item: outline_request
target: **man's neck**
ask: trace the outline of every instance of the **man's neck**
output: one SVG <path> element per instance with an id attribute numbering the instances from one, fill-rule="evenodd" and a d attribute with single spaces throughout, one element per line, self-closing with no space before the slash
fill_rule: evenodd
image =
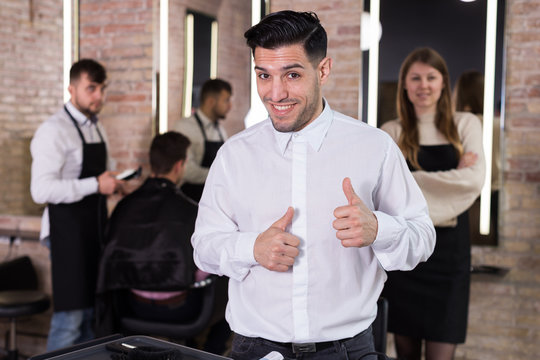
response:
<path id="1" fill-rule="evenodd" d="M 213 123 L 215 124 L 218 120 L 219 119 L 215 118 L 210 110 L 211 109 L 205 109 L 204 107 L 200 107 L 199 109 L 202 113 L 208 119 Z"/>
<path id="2" fill-rule="evenodd" d="M 177 175 L 176 175 L 171 172 L 172 173 L 164 174 L 157 174 L 153 173 L 152 172 L 151 177 L 156 178 L 163 178 L 168 180 L 175 184 L 177 184 L 180 179 L 179 179 Z"/>

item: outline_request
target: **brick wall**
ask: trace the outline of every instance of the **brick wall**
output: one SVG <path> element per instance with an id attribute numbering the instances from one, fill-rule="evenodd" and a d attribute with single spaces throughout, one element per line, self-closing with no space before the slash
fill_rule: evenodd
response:
<path id="1" fill-rule="evenodd" d="M 108 69 L 108 85 L 106 103 L 100 115 L 100 119 L 105 127 L 109 138 L 109 148 L 111 157 L 116 160 L 118 169 L 122 170 L 140 163 L 147 163 L 147 152 L 152 136 L 152 98 L 153 32 L 153 0 L 80 0 L 80 58 L 94 58 L 99 61 Z"/>
<path id="2" fill-rule="evenodd" d="M 62 104 L 62 11 L 56 0 L 27 1 L 13 0 L 2 0 L 0 7 L 0 183 L 0 213 L 23 214 L 40 214 L 39 207 L 32 202 L 29 191 L 31 158 L 29 151 L 30 140 L 36 127 Z"/>

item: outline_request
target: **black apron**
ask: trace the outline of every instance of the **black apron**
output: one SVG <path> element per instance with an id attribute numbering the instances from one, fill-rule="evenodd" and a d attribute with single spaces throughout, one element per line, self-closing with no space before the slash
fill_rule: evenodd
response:
<path id="1" fill-rule="evenodd" d="M 96 193 L 85 197 L 76 203 L 48 204 L 50 228 L 52 280 L 54 311 L 67 311 L 93 307 L 94 302 L 100 246 L 107 217 L 106 202 L 106 197 Z M 70 117 L 80 136 L 83 148 L 82 167 L 79 179 L 98 176 L 106 170 L 107 149 L 101 133 L 97 130 L 102 142 L 90 144 L 86 142 L 77 122 L 64 105 L 65 111 Z"/>
<path id="2" fill-rule="evenodd" d="M 223 144 L 224 140 L 218 127 L 218 132 L 220 137 L 220 141 L 210 141 L 208 140 L 201 120 L 196 112 L 194 115 L 197 122 L 201 130 L 204 140 L 204 147 L 205 149 L 202 161 L 200 166 L 205 168 L 209 168 L 213 162 L 216 156 L 219 149 Z M 204 184 L 197 184 L 186 182 L 181 187 L 182 192 L 195 201 L 199 202 L 204 188 Z"/>

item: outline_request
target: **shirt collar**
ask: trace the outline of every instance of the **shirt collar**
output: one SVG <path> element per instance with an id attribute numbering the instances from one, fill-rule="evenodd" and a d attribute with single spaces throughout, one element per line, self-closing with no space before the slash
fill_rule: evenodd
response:
<path id="1" fill-rule="evenodd" d="M 197 109 L 196 112 L 200 119 L 202 123 L 205 128 L 214 127 L 215 125 L 215 123 L 208 118 L 200 109 Z"/>
<path id="2" fill-rule="evenodd" d="M 72 101 L 68 101 L 65 105 L 69 112 L 72 116 L 79 124 L 83 125 L 87 125 L 92 124 L 91 120 L 78 110 L 71 102 Z"/>
<path id="3" fill-rule="evenodd" d="M 319 150 L 331 124 L 333 119 L 333 112 L 325 98 L 323 98 L 323 110 L 317 118 L 303 129 L 297 132 L 288 132 L 286 133 L 280 132 L 274 129 L 274 132 L 278 146 L 282 154 L 284 154 L 294 133 L 300 134 L 306 137 L 307 141 L 315 151 L 319 151 Z"/>

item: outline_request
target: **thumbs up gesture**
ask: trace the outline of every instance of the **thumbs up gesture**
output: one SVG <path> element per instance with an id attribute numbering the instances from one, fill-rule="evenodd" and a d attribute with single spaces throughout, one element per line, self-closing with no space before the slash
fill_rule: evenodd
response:
<path id="1" fill-rule="evenodd" d="M 273 271 L 284 272 L 288 270 L 294 263 L 294 259 L 299 253 L 298 247 L 301 242 L 297 237 L 289 233 L 285 232 L 286 227 L 291 224 L 294 214 L 294 209 L 289 207 L 283 217 L 274 222 L 269 228 L 258 236 L 255 242 L 254 249 L 254 257 L 257 262 L 266 268 Z"/>
<path id="2" fill-rule="evenodd" d="M 336 236 L 341 242 L 344 247 L 361 247 L 368 246 L 373 243 L 376 237 L 378 229 L 378 222 L 376 217 L 373 212 L 369 209 L 355 192 L 349 178 L 343 179 L 343 191 L 348 201 L 348 205 L 340 206 L 333 211 L 336 218 L 333 223 L 333 227 L 337 230 Z"/>

